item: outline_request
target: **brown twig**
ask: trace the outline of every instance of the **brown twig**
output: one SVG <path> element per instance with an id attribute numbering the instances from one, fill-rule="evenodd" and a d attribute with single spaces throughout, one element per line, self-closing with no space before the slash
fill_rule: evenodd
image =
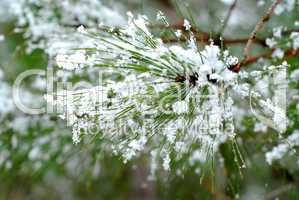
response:
<path id="1" fill-rule="evenodd" d="M 231 38 L 223 38 L 223 43 L 227 45 L 241 44 L 245 44 L 248 40 L 248 38 L 239 38 L 235 39 Z M 219 40 L 219 38 L 211 38 L 210 35 L 206 34 L 196 34 L 195 36 L 198 42 L 202 42 L 206 43 L 211 41 L 212 40 Z M 176 38 L 170 38 L 172 39 L 166 38 L 162 38 L 164 43 L 169 43 L 182 42 L 186 42 L 186 38 L 180 38 L 179 40 Z M 255 38 L 257 39 L 253 42 L 262 46 L 266 46 L 265 41 L 264 39 L 260 38 Z"/>
<path id="2" fill-rule="evenodd" d="M 200 31 L 196 30 L 191 27 L 191 30 L 199 42 L 208 42 L 211 40 L 219 40 L 219 38 L 213 37 L 215 38 L 211 38 L 211 34 L 207 33 L 208 32 Z M 247 44 L 250 38 L 236 38 L 238 39 L 224 37 L 223 39 L 223 43 L 228 45 L 235 44 Z M 163 29 L 167 28 L 179 30 L 185 32 L 185 28 L 182 23 L 177 23 L 179 24 L 172 24 L 168 26 L 162 25 L 152 25 L 151 28 L 158 28 Z M 254 37 L 256 38 L 252 39 L 251 43 L 255 43 L 261 45 L 261 46 L 266 47 L 266 39 L 264 39 L 272 36 L 270 35 L 264 38 L 260 38 L 256 36 Z M 185 42 L 187 38 L 180 38 L 179 40 L 176 38 L 162 38 L 165 43 Z M 287 35 L 293 32 L 299 32 L 299 29 L 290 29 L 282 32 L 283 35 Z"/>
<path id="3" fill-rule="evenodd" d="M 159 1 L 165 6 L 168 7 L 172 7 L 172 3 L 171 0 L 163 0 Z"/>
<path id="4" fill-rule="evenodd" d="M 262 29 L 264 25 L 271 17 L 273 13 L 276 6 L 282 2 L 282 0 L 276 0 L 270 7 L 267 12 L 257 23 L 253 31 L 250 36 L 246 45 L 244 49 L 244 55 L 245 59 L 250 56 L 250 54 L 251 46 L 253 42 L 256 38 L 257 33 Z"/>
<path id="5" fill-rule="evenodd" d="M 219 38 L 213 37 L 215 38 L 211 38 L 211 36 L 209 33 L 202 31 L 200 31 L 193 29 L 192 26 L 190 31 L 192 31 L 197 41 L 202 42 L 209 42 L 212 40 L 219 40 Z M 163 29 L 168 28 L 178 30 L 185 32 L 185 28 L 182 23 L 179 23 L 175 24 L 170 24 L 169 26 L 161 25 L 153 25 L 150 27 L 155 28 L 159 28 Z M 242 44 L 247 42 L 248 40 L 248 38 L 239 38 L 235 39 L 231 38 L 223 38 L 223 43 L 226 44 Z M 177 38 L 162 38 L 165 43 L 185 42 L 187 39 L 187 37 L 183 37 L 178 40 Z M 257 38 L 252 42 L 259 44 L 263 46 L 266 46 L 265 41 L 266 40 L 261 38 Z M 217 33 L 217 37 L 219 36 Z"/>
<path id="6" fill-rule="evenodd" d="M 224 43 L 227 44 L 239 44 L 246 43 L 248 40 L 248 38 L 242 38 L 236 39 L 224 38 Z M 266 45 L 265 39 L 260 38 L 256 38 L 253 42 L 259 44 L 263 46 L 267 46 Z"/>
<path id="7" fill-rule="evenodd" d="M 263 58 L 267 59 L 271 58 L 272 54 L 275 50 L 276 49 L 271 49 L 271 51 L 264 53 L 261 54 L 256 56 L 250 56 L 243 60 L 239 63 L 231 68 L 231 71 L 233 71 L 237 73 L 240 71 L 241 67 L 254 63 L 260 59 Z M 285 51 L 284 58 L 295 57 L 299 56 L 299 49 L 295 50 L 291 49 L 289 49 Z"/>
<path id="8" fill-rule="evenodd" d="M 251 43 L 256 43 L 266 47 L 265 39 L 259 38 L 256 37 L 256 34 L 262 27 L 265 22 L 270 19 L 271 13 L 274 11 L 269 11 L 274 9 L 273 6 L 278 4 L 281 0 L 277 0 L 270 8 L 267 13 L 261 20 L 263 24 L 262 25 L 258 25 L 260 22 L 256 25 L 256 27 L 252 33 L 250 38 L 238 38 L 240 39 L 224 38 L 222 39 L 224 44 L 228 45 L 229 44 L 241 44 L 246 43 L 245 49 L 250 49 Z M 251 64 L 258 61 L 259 59 L 263 58 L 267 59 L 271 58 L 272 54 L 275 49 L 271 49 L 271 50 L 265 53 L 255 56 L 250 56 L 249 54 L 240 62 L 229 70 L 236 72 L 236 73 L 240 71 L 241 67 Z M 209 42 L 212 40 L 219 40 L 218 36 L 213 38 L 212 39 L 210 34 L 206 32 L 196 30 L 192 28 L 190 28 L 198 42 Z M 177 24 L 172 24 L 167 26 L 159 24 L 149 26 L 152 28 L 158 28 L 162 29 L 169 28 L 179 30 L 186 32 L 185 28 L 181 22 Z M 299 49 L 297 50 L 290 49 L 285 52 L 284 58 L 290 57 L 299 56 Z M 164 43 L 181 42 L 185 42 L 187 39 L 187 37 L 182 37 L 178 40 L 177 38 L 165 39 L 162 38 Z M 290 29 L 292 30 L 287 30 L 282 33 L 284 34 L 289 34 L 293 32 L 299 32 L 299 29 Z M 66 26 L 76 28 L 80 26 L 76 24 L 74 25 L 64 25 Z"/>

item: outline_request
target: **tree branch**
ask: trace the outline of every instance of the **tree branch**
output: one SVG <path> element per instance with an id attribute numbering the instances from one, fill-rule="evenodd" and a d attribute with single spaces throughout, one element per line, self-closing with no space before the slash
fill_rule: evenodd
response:
<path id="1" fill-rule="evenodd" d="M 223 43 L 227 45 L 241 44 L 245 44 L 248 40 L 248 38 L 239 38 L 235 39 L 231 38 L 223 38 Z M 219 38 L 212 38 L 207 34 L 195 34 L 195 38 L 196 38 L 198 42 L 204 42 L 206 43 L 211 41 L 212 40 L 219 40 Z M 185 42 L 187 41 L 186 38 L 180 38 L 179 40 L 175 38 L 167 39 L 169 38 L 162 38 L 164 43 L 170 43 L 181 42 Z M 257 39 L 253 42 L 262 46 L 266 46 L 265 41 L 264 39 L 260 38 L 255 38 Z"/>
<path id="2" fill-rule="evenodd" d="M 192 26 L 190 31 L 192 31 L 197 41 L 202 42 L 210 42 L 211 39 L 215 41 L 218 40 L 220 39 L 215 37 L 213 38 L 210 37 L 212 36 L 208 33 L 203 31 L 200 31 L 193 29 Z M 186 32 L 185 28 L 182 23 L 177 23 L 179 24 L 170 24 L 169 26 L 161 25 L 152 25 L 151 28 L 159 28 L 163 29 L 167 28 L 171 29 L 180 30 L 184 32 Z M 224 36 L 223 41 L 223 43 L 226 44 L 242 44 L 247 42 L 248 40 L 248 38 L 239 38 L 235 39 L 231 38 L 225 38 Z M 177 38 L 162 38 L 164 43 L 187 42 L 185 41 L 187 41 L 186 37 L 183 37 L 178 40 Z M 263 46 L 266 46 L 265 39 L 260 38 L 256 38 L 253 42 L 259 44 Z M 217 36 L 219 36 L 218 33 Z"/>
<path id="3" fill-rule="evenodd" d="M 282 0 L 276 0 L 270 7 L 267 12 L 257 23 L 253 31 L 250 36 L 248 41 L 244 49 L 244 53 L 243 54 L 245 58 L 245 59 L 250 56 L 250 54 L 251 46 L 253 42 L 256 38 L 257 33 L 261 30 L 266 22 L 269 21 L 273 13 L 276 6 L 282 2 Z"/>
<path id="4" fill-rule="evenodd" d="M 241 67 L 246 66 L 250 64 L 254 63 L 260 59 L 263 58 L 267 59 L 271 58 L 272 54 L 275 50 L 276 49 L 271 49 L 271 51 L 264 53 L 261 54 L 256 56 L 249 56 L 245 59 L 243 60 L 239 63 L 231 68 L 231 71 L 233 71 L 237 73 L 240 71 Z M 295 57 L 299 56 L 299 49 L 295 50 L 291 49 L 289 49 L 285 51 L 284 58 Z"/>

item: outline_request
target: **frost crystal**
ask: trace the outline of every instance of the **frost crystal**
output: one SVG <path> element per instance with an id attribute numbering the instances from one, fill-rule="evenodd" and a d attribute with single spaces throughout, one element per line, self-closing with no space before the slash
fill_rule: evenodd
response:
<path id="1" fill-rule="evenodd" d="M 272 57 L 275 58 L 277 58 L 282 59 L 284 56 L 284 51 L 283 50 L 278 48 L 277 50 L 276 48 L 272 54 Z"/>
<path id="2" fill-rule="evenodd" d="M 185 30 L 189 31 L 191 29 L 191 25 L 189 21 L 186 19 L 184 19 L 184 24 L 183 24 L 185 28 Z"/>
<path id="3" fill-rule="evenodd" d="M 274 38 L 267 38 L 266 40 L 266 44 L 271 48 L 272 48 L 277 44 Z"/>
<path id="4" fill-rule="evenodd" d="M 295 49 L 295 50 L 299 48 L 299 33 L 297 32 L 293 32 L 290 36 L 293 41 L 293 49 Z"/>
<path id="5" fill-rule="evenodd" d="M 286 141 L 280 144 L 275 147 L 270 151 L 266 153 L 266 161 L 271 165 L 274 161 L 282 159 L 288 153 L 292 153 L 293 148 L 297 146 L 299 146 L 299 131 L 297 130 L 295 130 L 291 135 L 287 137 Z"/>

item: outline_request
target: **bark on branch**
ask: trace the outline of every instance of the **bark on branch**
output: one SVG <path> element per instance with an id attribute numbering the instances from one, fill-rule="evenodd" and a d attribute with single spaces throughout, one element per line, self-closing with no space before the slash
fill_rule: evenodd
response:
<path id="1" fill-rule="evenodd" d="M 245 59 L 250 56 L 250 52 L 251 48 L 253 42 L 256 38 L 257 33 L 261 30 L 266 22 L 269 21 L 277 5 L 281 3 L 283 1 L 281 0 L 276 0 L 270 7 L 267 12 L 257 23 L 248 40 L 246 46 L 245 45 L 243 56 L 244 54 Z"/>

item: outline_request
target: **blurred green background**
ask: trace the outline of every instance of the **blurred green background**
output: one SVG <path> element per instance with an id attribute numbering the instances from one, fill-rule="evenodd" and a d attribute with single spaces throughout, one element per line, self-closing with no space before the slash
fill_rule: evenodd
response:
<path id="1" fill-rule="evenodd" d="M 265 159 L 265 152 L 277 144 L 277 139 L 270 130 L 265 133 L 256 133 L 252 131 L 257 120 L 250 116 L 246 117 L 243 122 L 245 129 L 239 131 L 238 140 L 239 146 L 247 165 L 246 169 L 241 169 L 236 165 L 230 144 L 223 144 L 220 149 L 220 153 L 215 158 L 214 176 L 208 174 L 201 183 L 201 176 L 192 168 L 182 171 L 160 172 L 155 181 L 148 179 L 149 170 L 147 156 L 143 155 L 138 159 L 124 165 L 119 158 L 101 151 L 97 146 L 99 140 L 91 145 L 87 145 L 95 138 L 88 138 L 78 145 L 72 145 L 71 132 L 60 120 L 53 116 L 32 116 L 24 114 L 16 109 L 7 114 L 0 113 L 1 117 L 0 132 L 0 199 L 18 200 L 23 199 L 142 199 L 246 199 L 250 200 L 257 199 L 299 199 L 299 181 L 298 154 L 286 158 L 282 163 L 278 162 L 270 166 Z M 4 74 L 0 94 L 4 95 L 4 85 L 11 86 L 18 75 L 27 69 L 46 69 L 49 61 L 43 49 L 37 49 L 30 53 L 26 53 L 26 41 L 21 33 L 14 33 L 15 21 L 11 19 L 0 22 L 0 34 L 5 36 L 5 40 L 0 42 L 0 66 Z M 224 34 L 231 38 L 238 38 L 247 37 L 259 17 L 264 11 L 266 7 L 256 7 L 256 1 L 248 1 L 242 0 L 238 6 L 237 13 L 231 21 Z M 227 6 L 218 1 L 190 1 L 192 10 L 202 29 L 213 35 L 218 29 L 222 19 L 228 10 Z M 157 10 L 162 10 L 174 23 L 180 19 L 171 3 L 167 0 L 155 1 L 129 1 L 119 1 L 125 9 L 144 13 L 155 19 Z M 268 35 L 272 27 L 279 25 L 290 26 L 299 18 L 298 11 L 278 17 L 274 17 L 260 36 Z M 26 80 L 24 87 L 29 93 L 27 99 L 44 104 L 42 95 L 46 93 L 44 87 L 36 87 L 34 80 Z M 291 129 L 299 128 L 299 122 L 296 104 L 291 104 L 287 114 L 295 120 Z M 298 69 L 299 57 L 288 60 L 291 65 L 291 70 Z M 242 45 L 235 45 L 229 49 L 237 55 L 241 55 Z M 254 54 L 262 50 L 258 46 L 254 48 Z"/>

